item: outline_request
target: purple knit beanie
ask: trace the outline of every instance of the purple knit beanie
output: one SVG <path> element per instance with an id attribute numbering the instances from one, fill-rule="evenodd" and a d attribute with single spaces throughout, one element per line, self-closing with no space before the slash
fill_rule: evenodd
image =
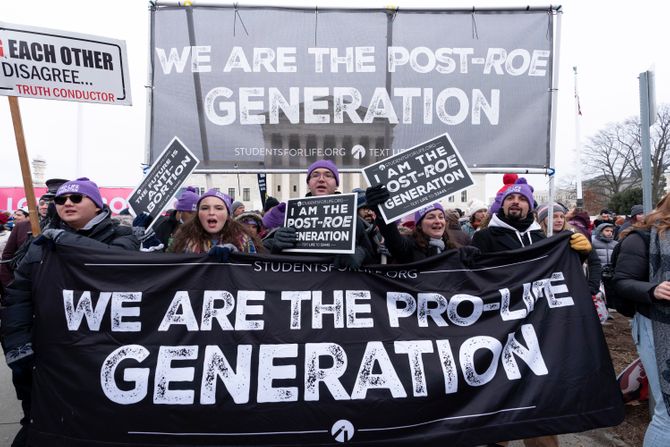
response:
<path id="1" fill-rule="evenodd" d="M 287 203 L 283 202 L 273 207 L 266 213 L 264 215 L 262 219 L 263 226 L 268 229 L 271 229 L 283 226 L 284 225 L 285 217 L 286 204 Z"/>
<path id="2" fill-rule="evenodd" d="M 199 196 L 197 195 L 196 188 L 192 186 L 188 186 L 182 193 L 176 203 L 175 208 L 176 211 L 194 212 L 197 211 L 197 204 L 199 200 Z"/>
<path id="3" fill-rule="evenodd" d="M 415 212 L 414 217 L 415 226 L 420 226 L 420 221 L 424 218 L 426 214 L 434 210 L 440 210 L 444 214 L 446 220 L 446 214 L 444 209 L 440 203 L 436 202 L 426 206 L 422 208 Z"/>
<path id="4" fill-rule="evenodd" d="M 501 204 L 503 203 L 506 197 L 510 195 L 515 193 L 524 196 L 527 200 L 529 204 L 529 209 L 532 211 L 534 208 L 535 201 L 533 197 L 533 188 L 528 184 L 525 178 L 521 177 L 512 185 L 507 188 L 503 194 L 501 200 Z"/>
<path id="5" fill-rule="evenodd" d="M 231 206 L 232 200 L 230 196 L 221 192 L 216 189 L 210 189 L 201 196 L 198 200 L 196 206 L 196 210 L 199 209 L 199 205 L 201 201 L 207 197 L 215 197 L 223 201 L 226 206 L 228 213 L 232 219 Z"/>
<path id="6" fill-rule="evenodd" d="M 64 183 L 59 187 L 56 193 L 56 197 L 72 194 L 81 194 L 86 196 L 94 202 L 98 208 L 103 209 L 104 204 L 97 184 L 91 181 L 86 177 L 82 177 L 75 180 Z"/>
<path id="7" fill-rule="evenodd" d="M 329 170 L 333 173 L 336 181 L 336 185 L 339 186 L 339 173 L 337 168 L 335 164 L 330 160 L 318 160 L 309 166 L 307 173 L 306 183 L 308 183 L 311 175 L 314 170 L 321 168 Z"/>

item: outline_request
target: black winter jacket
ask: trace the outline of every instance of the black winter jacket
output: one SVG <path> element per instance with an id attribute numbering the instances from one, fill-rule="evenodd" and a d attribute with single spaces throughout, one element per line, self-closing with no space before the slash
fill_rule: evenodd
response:
<path id="1" fill-rule="evenodd" d="M 544 233 L 539 225 L 533 221 L 525 231 L 521 232 L 501 220 L 497 215 L 493 215 L 488 227 L 475 232 L 472 239 L 472 246 L 476 247 L 483 253 L 487 253 L 511 250 L 517 249 L 528 246 L 545 238 Z"/>
<path id="2" fill-rule="evenodd" d="M 621 246 L 616 262 L 614 281 L 617 295 L 635 302 L 636 311 L 649 318 L 651 307 L 658 301 L 653 294 L 658 283 L 649 282 L 649 241 L 638 231 L 632 232 L 620 242 Z"/>
<path id="3" fill-rule="evenodd" d="M 0 319 L 2 323 L 0 334 L 2 339 L 8 365 L 12 362 L 32 354 L 31 335 L 33 321 L 32 278 L 44 254 L 43 246 L 32 243 L 23 259 L 15 272 L 15 279 L 7 288 L 0 311 Z M 130 227 L 120 226 L 110 218 L 111 213 L 107 207 L 82 229 L 76 231 L 61 222 L 58 226 L 65 231 L 58 237 L 58 243 L 63 243 L 69 245 L 114 249 L 139 250 L 139 242 L 133 234 Z"/>

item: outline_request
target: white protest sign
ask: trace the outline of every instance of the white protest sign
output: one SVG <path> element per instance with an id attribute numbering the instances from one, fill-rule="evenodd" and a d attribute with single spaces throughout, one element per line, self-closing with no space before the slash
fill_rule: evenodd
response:
<path id="1" fill-rule="evenodd" d="M 0 22 L 0 94 L 7 96 L 14 96 L 69 101 L 125 105 L 132 105 L 125 42 L 121 40 L 56 30 Z"/>

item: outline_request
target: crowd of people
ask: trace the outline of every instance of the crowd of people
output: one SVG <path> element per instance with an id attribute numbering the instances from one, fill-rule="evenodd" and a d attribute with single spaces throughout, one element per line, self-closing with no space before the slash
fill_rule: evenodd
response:
<path id="1" fill-rule="evenodd" d="M 622 242 L 621 259 L 617 266 L 618 285 L 636 303 L 637 312 L 633 321 L 633 335 L 648 375 L 655 404 L 654 414 L 644 446 L 670 445 L 670 420 L 667 409 L 670 392 L 670 350 L 667 345 L 668 303 L 670 299 L 670 242 L 664 237 L 670 225 L 670 199 L 666 196 L 652 213 L 645 216 L 641 205 L 635 205 L 628 218 L 622 219 L 603 209 L 593 222 L 586 211 L 577 208 L 569 209 L 560 203 L 536 204 L 533 187 L 515 174 L 506 174 L 495 201 L 489 205 L 477 200 L 471 202 L 467 212 L 446 209 L 438 202 L 427 205 L 402 222 L 387 223 L 380 217 L 379 206 L 389 200 L 390 194 L 384 185 L 354 190 L 357 195 L 356 243 L 354 253 L 334 255 L 332 261 L 337 267 L 353 269 L 372 264 L 406 264 L 437 256 L 450 249 L 457 249 L 465 263 L 487 253 L 523 248 L 556 234 L 570 230 L 569 247 L 579 253 L 596 310 L 603 323 L 607 323 L 607 306 L 601 285 L 601 267 L 611 265 L 614 246 Z M 0 213 L 0 224 L 2 304 L 0 308 L 1 340 L 17 394 L 22 403 L 25 417 L 12 446 L 27 445 L 32 377 L 33 349 L 31 334 L 33 314 L 32 292 L 33 280 L 46 243 L 57 241 L 79 246 L 92 246 L 114 250 L 207 254 L 220 262 L 227 262 L 231 254 L 281 254 L 297 245 L 296 229 L 285 225 L 286 204 L 267 196 L 263 211 L 246 210 L 244 204 L 213 188 L 199 196 L 194 187 L 188 187 L 179 194 L 174 207 L 152 222 L 147 214 L 114 216 L 104 203 L 97 185 L 86 177 L 73 180 L 53 179 L 47 182 L 48 191 L 39 200 L 40 237 L 32 238 L 28 214 L 19 210 L 12 214 Z M 319 160 L 308 168 L 306 178 L 309 196 L 337 195 L 340 185 L 338 166 L 327 160 Z M 556 435 L 526 440 L 526 445 L 558 446 Z"/>

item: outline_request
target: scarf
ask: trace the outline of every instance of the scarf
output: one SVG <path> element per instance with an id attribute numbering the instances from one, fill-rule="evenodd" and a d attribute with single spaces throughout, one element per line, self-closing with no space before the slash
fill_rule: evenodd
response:
<path id="1" fill-rule="evenodd" d="M 655 351 L 661 389 L 666 408 L 670 414 L 670 346 L 667 342 L 670 338 L 670 302 L 664 301 L 654 301 L 651 307 L 650 316 L 652 323 Z M 666 237 L 660 237 L 654 225 L 651 230 L 649 253 L 649 281 L 655 283 L 660 283 L 666 280 L 670 280 L 670 240 Z"/>
<path id="2" fill-rule="evenodd" d="M 443 240 L 442 239 L 430 238 L 429 241 L 429 246 L 431 246 L 436 247 L 437 251 L 438 254 L 443 252 L 445 249 L 445 244 Z"/>

